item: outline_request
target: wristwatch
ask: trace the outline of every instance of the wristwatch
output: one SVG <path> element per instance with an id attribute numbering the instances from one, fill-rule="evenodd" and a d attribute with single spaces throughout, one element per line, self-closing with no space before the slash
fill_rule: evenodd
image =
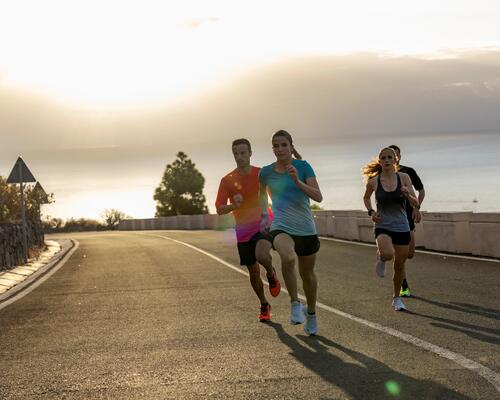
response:
<path id="1" fill-rule="evenodd" d="M 373 209 L 368 210 L 368 216 L 370 216 L 376 211 Z"/>

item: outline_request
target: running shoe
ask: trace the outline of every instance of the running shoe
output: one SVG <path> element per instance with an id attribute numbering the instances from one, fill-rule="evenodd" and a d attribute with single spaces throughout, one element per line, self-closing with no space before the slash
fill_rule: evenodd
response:
<path id="1" fill-rule="evenodd" d="M 400 297 L 411 297 L 411 295 L 410 291 L 408 286 L 407 288 L 403 290 L 401 287 L 400 293 Z"/>
<path id="2" fill-rule="evenodd" d="M 318 330 L 317 323 L 317 318 L 316 314 L 310 315 L 312 314 L 308 314 L 305 308 L 303 308 L 303 313 L 306 321 L 304 326 L 304 330 L 306 334 L 312 336 L 316 335 Z"/>
<path id="3" fill-rule="evenodd" d="M 266 305 L 262 305 L 260 308 L 259 320 L 262 322 L 270 321 L 271 317 L 270 311 L 271 307 L 269 304 L 264 304 Z"/>
<path id="4" fill-rule="evenodd" d="M 402 311 L 406 310 L 406 308 L 402 301 L 400 297 L 393 298 L 392 305 L 395 311 Z"/>
<path id="5" fill-rule="evenodd" d="M 270 293 L 273 297 L 277 297 L 279 295 L 281 287 L 280 282 L 278 278 L 275 270 L 273 268 L 273 273 L 272 277 L 267 277 L 269 284 L 269 289 Z"/>
<path id="6" fill-rule="evenodd" d="M 375 265 L 375 271 L 377 276 L 381 278 L 383 278 L 385 275 L 385 261 L 382 260 L 379 253 L 377 251 L 377 257 Z"/>
<path id="7" fill-rule="evenodd" d="M 302 313 L 302 304 L 298 301 L 292 301 L 291 304 L 291 308 L 290 323 L 295 324 L 303 324 L 305 319 Z"/>

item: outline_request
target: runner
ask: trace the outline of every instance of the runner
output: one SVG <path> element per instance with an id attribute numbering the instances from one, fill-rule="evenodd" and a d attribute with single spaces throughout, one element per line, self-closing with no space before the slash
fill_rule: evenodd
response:
<path id="1" fill-rule="evenodd" d="M 409 246 L 408 259 L 412 259 L 415 254 L 415 246 L 416 240 L 415 231 L 416 233 L 415 223 L 420 223 L 421 217 L 420 209 L 425 196 L 425 190 L 422 181 L 413 168 L 406 166 L 400 165 L 401 155 L 400 148 L 395 145 L 390 145 L 389 147 L 395 150 L 397 158 L 397 164 L 399 168 L 399 171 L 408 174 L 415 190 L 418 191 L 418 198 L 419 206 L 414 209 L 408 201 L 406 204 L 406 211 L 410 227 L 411 240 Z M 400 293 L 400 297 L 410 297 L 411 295 L 405 269 L 405 273 Z"/>
<path id="2" fill-rule="evenodd" d="M 222 215 L 232 212 L 235 220 L 235 227 L 240 264 L 247 266 L 251 284 L 261 303 L 259 321 L 269 321 L 271 317 L 270 311 L 271 307 L 266 298 L 260 273 L 259 262 L 266 270 L 266 274 L 269 284 L 270 293 L 274 298 L 280 294 L 280 282 L 272 265 L 272 259 L 270 252 L 272 246 L 270 237 L 267 237 L 260 232 L 261 216 L 261 210 L 259 204 L 259 183 L 258 178 L 260 169 L 249 164 L 252 153 L 250 142 L 246 139 L 238 139 L 233 141 L 232 146 L 233 155 L 236 162 L 237 168 L 222 178 L 219 187 L 215 206 L 218 214 Z"/>
<path id="3" fill-rule="evenodd" d="M 315 225 L 310 207 L 310 198 L 321 203 L 322 195 L 314 171 L 307 161 L 304 161 L 294 147 L 291 135 L 287 131 L 280 130 L 273 135 L 272 140 L 273 151 L 277 161 L 262 168 L 259 176 L 260 184 L 260 199 L 263 212 L 263 228 L 270 228 L 270 233 L 273 239 L 273 246 L 280 255 L 283 277 L 290 296 L 291 304 L 291 311 L 290 322 L 297 325 L 306 322 L 304 328 L 305 332 L 310 335 L 315 335 L 318 331 L 316 314 L 317 280 L 314 270 L 316 255 L 320 247 Z M 303 287 L 307 302 L 307 312 L 302 306 L 298 298 L 297 280 L 295 268 L 295 258 L 297 254 L 299 272 L 303 282 Z M 265 213 L 267 206 L 267 189 L 269 189 L 272 201 L 274 219 L 271 224 Z"/>
<path id="4" fill-rule="evenodd" d="M 400 290 L 404 275 L 405 263 L 408 256 L 410 239 L 410 228 L 406 214 L 405 204 L 408 200 L 413 206 L 418 206 L 418 201 L 412 188 L 410 178 L 407 174 L 397 171 L 397 157 L 395 151 L 391 148 L 383 148 L 376 159 L 363 167 L 363 174 L 367 182 L 363 200 L 369 215 L 375 224 L 375 234 L 377 246 L 376 274 L 382 278 L 385 274 L 385 262 L 394 259 L 393 290 L 392 307 L 397 311 L 406 309 L 400 297 Z M 375 192 L 377 211 L 372 208 L 371 195 Z"/>

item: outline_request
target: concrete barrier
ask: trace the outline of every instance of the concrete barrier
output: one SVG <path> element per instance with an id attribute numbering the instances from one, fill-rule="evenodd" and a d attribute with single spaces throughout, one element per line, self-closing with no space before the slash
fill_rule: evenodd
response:
<path id="1" fill-rule="evenodd" d="M 470 228 L 469 228 L 471 240 L 471 250 L 472 254 L 484 256 L 490 256 L 500 258 L 500 213 L 479 213 L 477 214 L 471 214 L 470 219 Z"/>
<path id="2" fill-rule="evenodd" d="M 424 228 L 422 233 L 424 246 L 427 249 L 444 251 L 454 253 L 463 253 L 472 254 L 472 243 L 470 229 L 470 224 L 471 212 L 442 212 L 440 213 L 423 213 L 423 224 Z"/>
<path id="3" fill-rule="evenodd" d="M 435 213 L 423 212 L 423 221 L 416 227 L 417 247 L 431 250 L 490 257 L 500 258 L 500 213 L 444 212 Z M 319 235 L 348 240 L 374 243 L 373 228 L 373 223 L 364 210 L 322 210 L 313 212 L 314 218 Z M 145 219 L 133 219 L 121 220 L 119 230 L 191 230 L 206 229 L 221 230 L 234 228 L 234 220 L 230 214 L 221 216 L 214 214 L 179 216 Z"/>

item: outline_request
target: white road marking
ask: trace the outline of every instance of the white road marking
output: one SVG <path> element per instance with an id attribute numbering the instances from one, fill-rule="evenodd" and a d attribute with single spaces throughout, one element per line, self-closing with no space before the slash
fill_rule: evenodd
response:
<path id="1" fill-rule="evenodd" d="M 39 286 L 62 267 L 68 260 L 77 249 L 78 249 L 79 245 L 78 241 L 73 239 L 74 244 L 73 248 L 69 251 L 65 255 L 58 263 L 42 276 L 31 283 L 28 282 L 29 286 L 16 294 L 10 298 L 6 300 L 0 304 L 0 310 L 11 304 L 16 301 L 22 298 L 31 292 Z"/>
<path id="2" fill-rule="evenodd" d="M 468 256 L 453 254 L 430 251 L 421 250 L 417 249 L 415 253 L 420 253 L 438 256 L 445 257 L 464 259 L 468 260 L 481 261 L 485 261 L 489 262 L 500 263 L 500 259 L 495 259 L 489 258 Z M 346 240 L 320 236 L 319 238 L 322 240 L 332 241 L 341 243 L 345 243 L 355 245 L 375 248 L 377 245 L 370 243 L 359 242 Z"/>
<path id="3" fill-rule="evenodd" d="M 404 333 L 392 328 L 358 317 L 321 303 L 317 301 L 317 307 L 324 309 L 340 316 L 377 330 L 392 336 L 454 362 L 464 368 L 478 374 L 492 384 L 499 393 L 500 391 L 500 374 L 481 364 L 466 357 L 408 334 Z M 237 267 L 212 254 L 195 246 L 166 236 L 149 234 L 137 233 L 140 235 L 162 238 L 185 246 L 205 255 L 222 264 L 248 277 L 248 273 Z M 305 296 L 299 295 L 302 300 L 305 300 Z M 287 293 L 286 289 L 282 288 L 283 291 Z"/>

